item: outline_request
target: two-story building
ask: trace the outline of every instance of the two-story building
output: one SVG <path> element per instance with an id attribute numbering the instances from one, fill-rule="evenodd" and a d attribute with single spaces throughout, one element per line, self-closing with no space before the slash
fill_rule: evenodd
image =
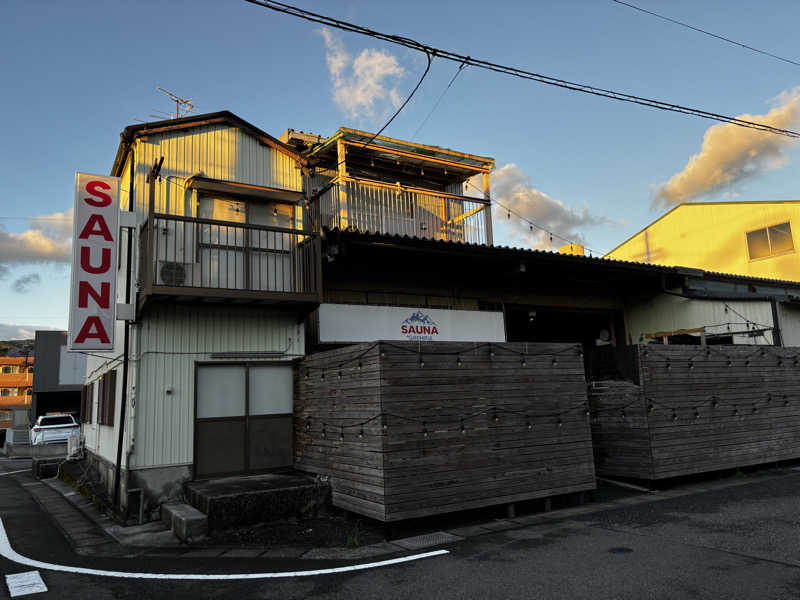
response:
<path id="1" fill-rule="evenodd" d="M 107 360 L 89 355 L 82 413 L 85 446 L 112 498 L 125 508 L 128 488 L 142 488 L 151 505 L 179 493 L 184 481 L 218 475 L 262 472 L 292 465 L 292 362 L 305 355 L 305 321 L 320 304 L 322 285 L 321 237 L 326 227 L 371 229 L 433 239 L 491 243 L 491 225 L 487 199 L 462 196 L 463 181 L 483 174 L 487 195 L 492 160 L 429 146 L 422 146 L 343 129 L 310 152 L 287 133 L 286 144 L 227 111 L 129 127 L 123 131 L 111 174 L 121 178 L 121 210 L 136 213 L 136 230 L 122 230 L 117 302 L 135 304 L 135 319 L 129 323 L 118 321 L 114 349 Z"/>
<path id="2" fill-rule="evenodd" d="M 693 343 L 777 344 L 784 340 L 774 333 L 785 327 L 774 309 L 776 301 L 788 306 L 800 298 L 800 284 L 715 274 L 697 270 L 493 246 L 490 174 L 494 159 L 342 128 L 328 138 L 288 130 L 279 140 L 227 111 L 126 127 L 110 173 L 121 178 L 122 210 L 135 214 L 136 227 L 121 232 L 117 302 L 134 305 L 135 319 L 117 322 L 114 351 L 88 355 L 81 410 L 86 450 L 117 507 L 126 509 L 129 489 L 141 489 L 149 508 L 181 494 L 184 482 L 227 475 L 256 473 L 293 467 L 297 425 L 293 418 L 296 381 L 293 365 L 309 353 L 353 343 L 386 340 L 498 343 L 581 343 L 587 356 L 593 348 L 683 338 Z M 480 197 L 464 192 L 467 180 L 483 182 Z"/>

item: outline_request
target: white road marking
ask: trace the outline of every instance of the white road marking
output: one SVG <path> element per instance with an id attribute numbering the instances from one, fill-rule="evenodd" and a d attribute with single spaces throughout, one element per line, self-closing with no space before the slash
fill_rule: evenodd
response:
<path id="1" fill-rule="evenodd" d="M 6 575 L 6 583 L 11 597 L 15 597 L 32 594 L 47 592 L 48 590 L 41 577 L 38 571 L 31 571 L 22 573 Z"/>
<path id="2" fill-rule="evenodd" d="M 2 519 L 0 517 L 0 556 L 19 564 L 45 570 L 105 577 L 140 579 L 185 580 L 248 580 L 278 578 L 301 577 L 341 573 L 364 570 L 404 563 L 450 553 L 446 550 L 439 550 L 397 558 L 368 563 L 339 567 L 300 571 L 252 573 L 214 574 L 142 573 L 93 569 L 49 563 L 28 558 L 17 553 L 12 547 L 8 538 Z"/>
<path id="3" fill-rule="evenodd" d="M 19 470 L 7 472 L 0 472 L 0 476 L 3 475 L 8 475 L 22 473 L 27 473 L 31 471 L 31 469 L 22 469 L 24 470 Z"/>

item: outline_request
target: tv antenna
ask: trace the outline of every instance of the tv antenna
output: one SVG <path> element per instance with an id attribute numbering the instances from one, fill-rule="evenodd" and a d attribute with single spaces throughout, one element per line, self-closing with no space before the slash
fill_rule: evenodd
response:
<path id="1" fill-rule="evenodd" d="M 180 97 L 176 94 L 158 86 L 157 90 L 167 95 L 172 100 L 175 102 L 176 109 L 174 116 L 170 112 L 170 118 L 180 118 L 188 115 L 194 107 L 192 100 Z"/>

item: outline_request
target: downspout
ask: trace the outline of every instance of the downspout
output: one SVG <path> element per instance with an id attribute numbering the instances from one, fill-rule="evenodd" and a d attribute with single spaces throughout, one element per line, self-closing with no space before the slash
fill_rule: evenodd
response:
<path id="1" fill-rule="evenodd" d="M 128 396 L 129 352 L 130 322 L 125 319 L 124 326 L 123 369 L 122 378 L 122 387 L 117 450 L 113 506 L 116 510 L 119 505 L 121 489 L 121 476 L 122 452 L 126 427 L 126 409 Z M 129 228 L 127 238 L 127 256 L 125 294 L 125 304 L 130 304 L 131 294 L 132 260 L 132 246 L 134 230 Z M 134 190 L 135 162 L 134 139 L 129 145 L 130 155 L 129 207 L 127 212 L 135 212 L 135 197 Z M 126 461 L 126 487 L 128 466 Z"/>

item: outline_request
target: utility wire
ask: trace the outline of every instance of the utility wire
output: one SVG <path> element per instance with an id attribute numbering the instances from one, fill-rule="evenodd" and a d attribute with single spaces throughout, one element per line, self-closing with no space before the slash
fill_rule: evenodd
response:
<path id="1" fill-rule="evenodd" d="M 412 139 L 416 139 L 418 134 L 436 110 L 444 97 L 466 65 L 464 62 L 458 68 L 430 111 L 412 135 Z"/>
<path id="2" fill-rule="evenodd" d="M 616 3 L 675 24 L 743 48 L 800 67 L 800 63 L 771 53 L 728 38 L 699 28 L 654 12 L 645 9 L 630 3 L 619 0 L 611 0 Z"/>
<path id="3" fill-rule="evenodd" d="M 800 138 L 800 133 L 792 130 L 778 128 L 762 123 L 729 116 L 696 108 L 587 85 L 463 55 L 450 51 L 423 44 L 407 37 L 384 33 L 351 23 L 308 11 L 276 0 L 244 0 L 247 2 L 278 12 L 341 30 L 364 35 L 458 63 L 570 90 L 665 111 L 681 113 L 793 138 Z"/>

